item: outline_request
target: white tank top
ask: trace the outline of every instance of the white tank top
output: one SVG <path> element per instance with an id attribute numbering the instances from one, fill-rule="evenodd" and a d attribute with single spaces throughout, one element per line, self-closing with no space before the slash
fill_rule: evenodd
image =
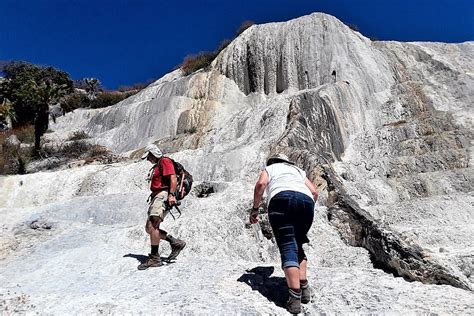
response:
<path id="1" fill-rule="evenodd" d="M 294 191 L 302 193 L 307 195 L 314 200 L 311 192 L 305 184 L 306 177 L 306 173 L 301 169 L 293 165 L 285 163 L 276 163 L 266 167 L 265 170 L 268 174 L 269 178 L 269 181 L 266 189 L 267 193 L 267 206 L 272 198 L 273 197 L 280 192 L 285 191 Z"/>

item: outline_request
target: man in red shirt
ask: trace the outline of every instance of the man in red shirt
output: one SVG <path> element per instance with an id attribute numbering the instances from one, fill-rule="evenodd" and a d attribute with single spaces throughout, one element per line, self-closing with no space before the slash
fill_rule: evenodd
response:
<path id="1" fill-rule="evenodd" d="M 146 232 L 150 235 L 151 245 L 151 251 L 148 260 L 138 266 L 138 270 L 144 270 L 150 267 L 157 267 L 163 265 L 160 257 L 158 253 L 159 243 L 162 238 L 170 243 L 171 247 L 171 253 L 167 260 L 171 260 L 175 259 L 186 244 L 184 241 L 177 239 L 173 237 L 165 231 L 159 228 L 159 226 L 171 209 L 176 203 L 176 199 L 175 194 L 177 186 L 177 179 L 173 163 L 170 158 L 164 157 L 160 149 L 156 145 L 152 144 L 146 147 L 142 159 L 146 159 L 154 165 L 150 172 L 150 188 L 152 192 L 150 196 L 151 200 L 148 210 L 148 216 L 146 224 Z"/>

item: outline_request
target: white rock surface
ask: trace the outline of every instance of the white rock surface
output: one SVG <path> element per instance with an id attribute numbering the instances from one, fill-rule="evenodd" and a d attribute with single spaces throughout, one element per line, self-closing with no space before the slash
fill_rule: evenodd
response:
<path id="1" fill-rule="evenodd" d="M 58 119 L 49 137 L 54 140 L 67 138 L 72 131 L 83 130 L 102 144 L 125 156 L 155 140 L 191 171 L 197 182 L 214 180 L 217 192 L 206 198 L 189 197 L 182 203 L 183 216 L 177 220 L 167 219 L 163 227 L 189 243 L 174 265 L 137 272 L 138 258 L 147 254 L 149 247 L 143 227 L 146 214 L 146 162 L 131 162 L 108 165 L 92 165 L 66 170 L 0 178 L 1 245 L 0 250 L 0 307 L 8 313 L 33 312 L 58 314 L 93 313 L 286 314 L 281 305 L 285 291 L 277 249 L 272 241 L 257 243 L 252 230 L 244 228 L 254 183 L 270 151 L 277 147 L 298 160 L 319 183 L 315 162 L 327 160 L 339 174 L 349 194 L 374 217 L 431 251 L 432 257 L 472 284 L 474 250 L 471 244 L 474 228 L 472 155 L 474 44 L 372 42 L 331 16 L 314 14 L 286 22 L 252 26 L 229 45 L 207 70 L 184 77 L 179 70 L 169 74 L 134 96 L 106 109 L 78 110 Z M 473 293 L 446 285 L 432 285 L 406 281 L 374 268 L 366 249 L 345 245 L 335 228 L 328 223 L 325 206 L 320 202 L 310 235 L 311 243 L 307 248 L 310 265 L 309 278 L 315 289 L 315 300 L 305 308 L 310 313 L 474 313 Z M 257 275 L 245 271 L 256 267 L 263 267 Z M 263 277 L 273 266 L 275 271 L 271 277 Z M 169 247 L 161 246 L 162 255 L 168 255 Z"/>

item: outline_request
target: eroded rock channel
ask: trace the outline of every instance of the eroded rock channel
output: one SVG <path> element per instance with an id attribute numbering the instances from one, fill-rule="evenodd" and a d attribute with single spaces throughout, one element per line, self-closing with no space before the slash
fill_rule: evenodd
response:
<path id="1" fill-rule="evenodd" d="M 328 184 L 328 220 L 338 231 L 342 239 L 351 246 L 366 248 L 370 252 L 375 267 L 381 268 L 398 276 L 404 277 L 406 280 L 432 284 L 445 284 L 468 290 L 472 290 L 469 285 L 444 267 L 430 259 L 428 254 L 418 245 L 406 243 L 397 232 L 389 230 L 376 221 L 370 214 L 363 209 L 348 195 L 332 170 L 326 167 L 323 176 Z"/>

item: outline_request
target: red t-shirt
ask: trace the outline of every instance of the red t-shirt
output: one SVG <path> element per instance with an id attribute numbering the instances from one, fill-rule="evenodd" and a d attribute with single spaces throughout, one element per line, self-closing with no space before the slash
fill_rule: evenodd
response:
<path id="1" fill-rule="evenodd" d="M 170 180 L 169 176 L 176 174 L 173 163 L 168 157 L 164 157 L 159 160 L 159 162 L 154 168 L 150 186 L 151 191 L 156 192 L 154 191 L 159 191 L 168 190 L 170 184 Z M 163 174 L 160 174 L 160 169 L 162 170 Z M 161 169 L 158 165 L 161 165 Z"/>

